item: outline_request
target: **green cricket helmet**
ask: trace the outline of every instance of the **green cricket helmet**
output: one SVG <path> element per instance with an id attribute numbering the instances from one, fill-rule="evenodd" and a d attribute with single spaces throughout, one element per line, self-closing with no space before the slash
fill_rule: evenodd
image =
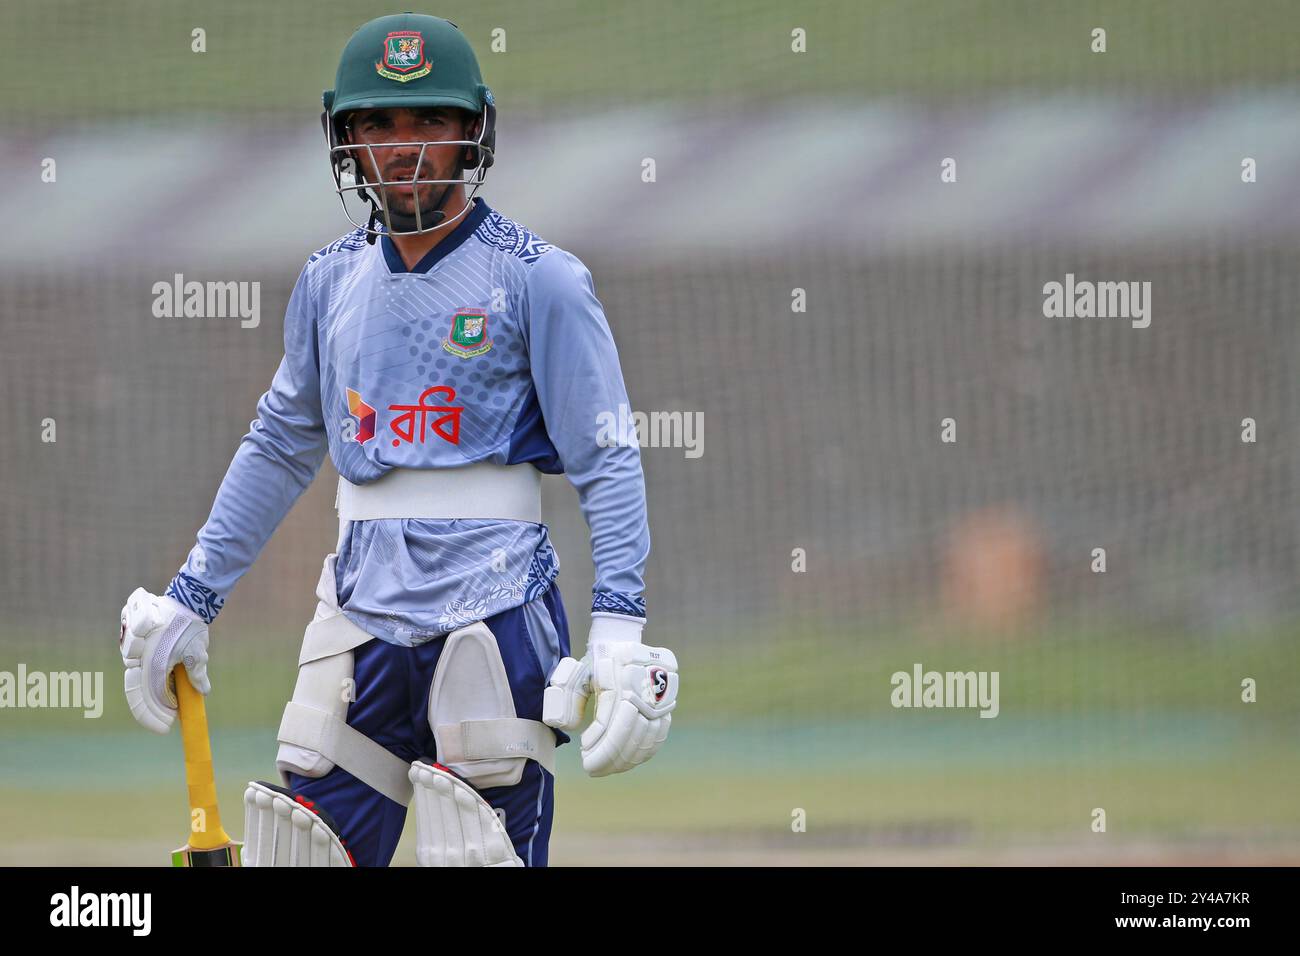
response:
<path id="1" fill-rule="evenodd" d="M 482 79 L 476 56 L 466 36 L 451 21 L 431 16 L 406 13 L 378 18 L 361 26 L 346 43 L 338 66 L 334 89 L 323 92 L 322 124 L 329 144 L 331 166 L 338 194 L 349 221 L 366 231 L 371 243 L 379 233 L 375 225 L 381 218 L 389 234 L 406 235 L 432 232 L 444 227 L 468 208 L 494 160 L 496 110 L 493 95 Z M 371 145 L 353 143 L 349 118 L 353 111 L 401 107 L 412 109 L 437 106 L 456 107 L 478 117 L 469 127 L 474 139 Z M 464 148 L 459 179 L 419 179 L 428 146 L 460 145 Z M 384 180 L 374 149 L 418 146 L 420 150 L 410 178 Z M 392 209 L 386 201 L 386 187 L 409 186 L 418 198 L 418 185 L 444 186 L 430 208 L 414 202 L 414 215 Z M 464 208 L 450 217 L 442 208 L 452 188 L 458 184 L 469 187 Z M 379 180 L 368 182 L 357 156 L 365 149 Z"/>

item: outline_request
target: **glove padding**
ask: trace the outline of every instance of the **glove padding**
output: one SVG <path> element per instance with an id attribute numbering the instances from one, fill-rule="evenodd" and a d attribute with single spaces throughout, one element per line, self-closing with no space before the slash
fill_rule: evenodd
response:
<path id="1" fill-rule="evenodd" d="M 170 597 L 154 595 L 142 588 L 136 588 L 122 609 L 119 647 L 125 669 L 125 693 L 132 714 L 143 727 L 160 734 L 167 734 L 177 714 L 177 700 L 170 676 L 177 665 L 183 663 L 192 686 L 201 694 L 207 695 L 211 689 L 207 671 L 208 626 L 201 618 Z"/>
<path id="2" fill-rule="evenodd" d="M 669 649 L 644 645 L 639 639 L 643 621 L 624 616 L 595 613 L 586 655 L 581 660 L 565 658 L 556 666 L 544 695 L 543 720 L 547 725 L 568 731 L 581 726 L 590 695 L 596 694 L 595 715 L 580 739 L 584 771 L 594 777 L 627 771 L 651 759 L 666 739 L 678 695 L 677 658 Z"/>

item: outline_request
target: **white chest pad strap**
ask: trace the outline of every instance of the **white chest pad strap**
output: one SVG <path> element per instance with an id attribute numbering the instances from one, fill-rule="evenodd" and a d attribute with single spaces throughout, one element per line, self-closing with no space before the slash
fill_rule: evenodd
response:
<path id="1" fill-rule="evenodd" d="M 541 473 L 531 464 L 500 465 L 478 462 L 455 468 L 433 469 L 395 468 L 368 484 L 356 485 L 341 476 L 335 503 L 341 521 L 388 519 L 478 519 L 522 521 L 536 523 L 541 521 Z"/>
<path id="2" fill-rule="evenodd" d="M 532 759 L 554 774 L 555 735 L 551 728 L 539 721 L 518 718 L 497 641 L 485 623 L 481 621 L 448 634 L 436 668 L 429 703 L 429 723 L 436 740 L 439 761 L 479 789 L 518 784 L 527 759 Z"/>

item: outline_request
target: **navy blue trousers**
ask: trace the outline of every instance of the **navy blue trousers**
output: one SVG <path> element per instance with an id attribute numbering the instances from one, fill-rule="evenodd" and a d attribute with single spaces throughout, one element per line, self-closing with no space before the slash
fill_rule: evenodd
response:
<path id="1" fill-rule="evenodd" d="M 349 704 L 346 722 L 405 761 L 437 759 L 436 744 L 428 719 L 429 696 L 435 669 L 446 640 L 443 636 L 411 649 L 375 639 L 355 648 L 355 700 Z M 485 619 L 501 650 L 517 717 L 541 720 L 544 686 L 560 657 L 570 655 L 568 622 L 557 588 L 553 587 L 530 603 Z M 292 792 L 313 800 L 331 816 L 358 866 L 388 866 L 404 828 L 408 808 L 389 799 L 338 766 L 318 779 L 289 774 Z M 554 806 L 554 778 L 538 764 L 528 760 L 519 784 L 481 790 L 482 797 L 501 815 L 516 852 L 527 866 L 546 866 Z M 565 733 L 555 730 L 558 745 L 570 740 Z"/>

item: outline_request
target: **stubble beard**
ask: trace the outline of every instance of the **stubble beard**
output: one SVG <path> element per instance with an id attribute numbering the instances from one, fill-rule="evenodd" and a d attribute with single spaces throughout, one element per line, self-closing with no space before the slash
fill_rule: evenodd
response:
<path id="1" fill-rule="evenodd" d="M 415 219 L 416 203 L 418 197 L 421 221 L 427 223 L 441 210 L 450 219 L 450 214 L 434 205 L 440 199 L 445 203 L 444 191 L 454 188 L 457 170 L 442 170 L 422 169 L 419 178 L 451 180 L 451 183 L 431 183 L 414 186 L 386 186 L 387 204 L 391 213 Z M 388 174 L 388 180 L 410 181 L 413 173 L 408 170 Z"/>

